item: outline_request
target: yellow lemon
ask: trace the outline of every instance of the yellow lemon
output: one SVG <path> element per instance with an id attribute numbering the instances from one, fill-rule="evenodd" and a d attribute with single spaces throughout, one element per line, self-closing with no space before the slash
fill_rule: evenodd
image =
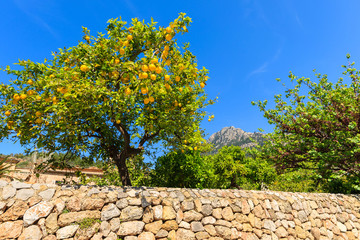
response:
<path id="1" fill-rule="evenodd" d="M 85 36 L 85 40 L 88 41 L 90 40 L 90 37 L 89 36 Z"/>
<path id="2" fill-rule="evenodd" d="M 116 120 L 116 123 L 119 124 L 122 122 L 120 120 Z"/>
<path id="3" fill-rule="evenodd" d="M 120 61 L 117 57 L 114 62 L 115 64 L 119 64 L 120 62 Z"/>
<path id="4" fill-rule="evenodd" d="M 6 111 L 5 114 L 6 116 L 10 116 L 11 115 L 11 111 Z"/>
<path id="5" fill-rule="evenodd" d="M 34 82 L 30 79 L 26 82 L 30 85 L 34 84 L 32 83 Z"/>
<path id="6" fill-rule="evenodd" d="M 165 80 L 168 81 L 170 80 L 170 76 L 169 75 L 165 75 Z"/>
<path id="7" fill-rule="evenodd" d="M 141 69 L 143 70 L 141 71 L 147 72 L 149 69 L 147 65 L 145 64 L 146 65 L 142 65 Z"/>
<path id="8" fill-rule="evenodd" d="M 132 35 L 128 35 L 127 38 L 130 42 L 133 38 L 133 36 Z"/>
<path id="9" fill-rule="evenodd" d="M 205 83 L 201 82 L 200 84 L 201 88 L 204 88 L 205 87 Z"/>
<path id="10" fill-rule="evenodd" d="M 141 88 L 141 93 L 145 95 L 146 93 L 147 95 L 148 90 L 145 88 Z"/>
<path id="11" fill-rule="evenodd" d="M 26 99 L 27 95 L 25 94 L 21 94 L 20 96 L 20 100 L 21 98 L 22 100 Z"/>
<path id="12" fill-rule="evenodd" d="M 172 28 L 171 27 L 167 27 L 166 30 L 167 33 L 171 33 L 172 32 Z"/>
<path id="13" fill-rule="evenodd" d="M 149 97 L 149 100 L 151 103 L 154 102 L 154 97 L 150 96 L 152 97 Z"/>
<path id="14" fill-rule="evenodd" d="M 148 104 L 149 103 L 149 99 L 147 98 L 144 99 L 144 104 Z"/>
<path id="15" fill-rule="evenodd" d="M 170 34 L 166 34 L 165 38 L 166 38 L 167 41 L 170 41 L 172 39 L 172 35 Z"/>
<path id="16" fill-rule="evenodd" d="M 157 67 L 155 71 L 157 71 L 155 72 L 159 74 L 162 73 L 162 69 L 163 71 L 162 67 Z"/>
<path id="17" fill-rule="evenodd" d="M 167 44 L 164 48 L 165 51 L 169 51 L 169 49 L 170 49 L 168 45 Z"/>
<path id="18" fill-rule="evenodd" d="M 38 124 L 41 124 L 42 123 L 42 119 L 38 118 L 34 121 Z"/>
<path id="19" fill-rule="evenodd" d="M 125 94 L 128 95 L 132 94 L 131 93 L 131 89 L 130 88 L 126 88 L 125 90 Z"/>
<path id="20" fill-rule="evenodd" d="M 151 74 L 151 76 L 150 76 L 152 80 L 156 80 L 156 75 L 155 74 Z"/>
<path id="21" fill-rule="evenodd" d="M 86 72 L 90 70 L 90 68 L 89 67 L 85 65 L 81 65 L 80 70 L 84 72 Z"/>
<path id="22" fill-rule="evenodd" d="M 152 62 L 149 66 L 150 71 L 155 71 L 156 69 L 156 67 Z"/>
<path id="23" fill-rule="evenodd" d="M 119 51 L 121 55 L 124 55 L 125 53 L 125 51 L 122 47 Z"/>
<path id="24" fill-rule="evenodd" d="M 35 113 L 36 117 L 40 117 L 42 114 L 42 113 L 38 111 Z"/>
<path id="25" fill-rule="evenodd" d="M 180 77 L 178 76 L 176 76 L 175 79 L 178 83 L 180 81 Z"/>

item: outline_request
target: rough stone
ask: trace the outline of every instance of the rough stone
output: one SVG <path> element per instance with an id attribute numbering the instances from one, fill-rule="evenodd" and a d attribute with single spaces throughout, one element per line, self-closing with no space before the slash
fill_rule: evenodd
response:
<path id="1" fill-rule="evenodd" d="M 49 189 L 45 190 L 39 193 L 39 195 L 42 199 L 46 201 L 50 201 L 54 195 L 55 193 L 55 189 Z"/>
<path id="2" fill-rule="evenodd" d="M 167 231 L 176 230 L 178 229 L 178 225 L 176 221 L 174 220 L 169 220 L 162 224 L 161 228 Z"/>
<path id="3" fill-rule="evenodd" d="M 235 218 L 232 210 L 231 207 L 225 207 L 222 211 L 223 220 L 224 219 L 228 221 L 232 221 Z"/>
<path id="4" fill-rule="evenodd" d="M 142 231 L 144 229 L 145 223 L 144 223 L 140 221 L 132 221 L 128 222 L 125 222 L 120 224 L 119 231 L 118 229 L 117 235 L 121 236 L 134 235 L 139 235 Z"/>
<path id="5" fill-rule="evenodd" d="M 158 231 L 155 236 L 157 238 L 166 238 L 169 234 L 169 232 L 163 229 L 162 229 Z"/>
<path id="6" fill-rule="evenodd" d="M 17 181 L 12 181 L 14 182 L 11 182 L 12 187 L 14 187 L 16 189 L 27 189 L 31 188 L 31 184 L 26 183 Z"/>
<path id="7" fill-rule="evenodd" d="M 215 218 L 211 216 L 206 216 L 208 217 L 204 217 L 201 221 L 201 223 L 204 225 L 213 224 L 217 221 L 216 220 Z"/>
<path id="8" fill-rule="evenodd" d="M 143 214 L 143 208 L 135 206 L 129 206 L 125 208 L 121 211 L 120 220 L 123 221 L 129 221 L 141 219 Z"/>
<path id="9" fill-rule="evenodd" d="M 79 222 L 84 219 L 87 218 L 100 219 L 101 216 L 100 211 L 94 210 L 93 211 L 87 210 L 88 211 L 73 212 L 61 214 L 58 219 L 58 223 L 60 227 L 68 225 L 75 222 Z"/>
<path id="10" fill-rule="evenodd" d="M 116 217 L 120 216 L 121 212 L 116 206 L 115 204 L 111 203 L 103 207 L 101 214 L 101 220 L 106 221 Z"/>
<path id="11" fill-rule="evenodd" d="M 138 236 L 138 240 L 155 240 L 155 237 L 153 233 L 149 232 L 143 232 Z"/>
<path id="12" fill-rule="evenodd" d="M 46 228 L 48 232 L 48 233 L 52 234 L 56 232 L 57 231 L 59 227 L 57 223 L 57 219 L 58 215 L 57 213 L 51 213 L 46 219 L 45 224 Z"/>
<path id="13" fill-rule="evenodd" d="M 52 203 L 44 201 L 45 202 L 41 202 L 28 209 L 24 214 L 23 218 L 24 222 L 24 226 L 28 226 L 32 224 L 41 218 L 46 217 L 49 215 L 54 206 Z"/>
<path id="14" fill-rule="evenodd" d="M 14 197 L 16 193 L 16 189 L 9 185 L 8 185 L 4 187 L 2 193 L 2 199 L 5 200 L 6 200 L 13 197 L 13 195 Z"/>
<path id="15" fill-rule="evenodd" d="M 154 219 L 157 220 L 161 220 L 163 216 L 163 206 L 159 205 L 153 207 Z"/>
<path id="16" fill-rule="evenodd" d="M 192 231 L 185 229 L 178 229 L 176 232 L 176 239 L 187 240 L 195 240 L 195 235 Z"/>
<path id="17" fill-rule="evenodd" d="M 19 237 L 18 240 L 40 240 L 42 237 L 42 233 L 39 227 L 35 225 L 31 225 L 30 227 L 24 228 L 22 233 Z"/>
<path id="18" fill-rule="evenodd" d="M 146 224 L 145 227 L 145 231 L 151 232 L 155 234 L 160 230 L 163 223 L 163 221 L 161 220 L 156 221 L 151 223 Z"/>
<path id="19" fill-rule="evenodd" d="M 65 239 L 73 237 L 77 230 L 78 230 L 79 226 L 80 225 L 70 225 L 59 229 L 56 233 L 56 238 L 59 239 Z"/>
<path id="20" fill-rule="evenodd" d="M 97 198 L 85 198 L 81 205 L 81 209 L 84 210 L 100 210 L 104 206 L 105 202 L 103 199 Z"/>
<path id="21" fill-rule="evenodd" d="M 184 213 L 184 218 L 183 220 L 187 222 L 196 221 L 202 221 L 200 220 L 204 217 L 203 216 L 202 214 L 197 212 L 193 210 L 191 210 Z"/>
<path id="22" fill-rule="evenodd" d="M 113 232 L 117 232 L 120 226 L 120 224 L 121 222 L 119 218 L 114 218 L 110 220 L 110 230 Z"/>
<path id="23" fill-rule="evenodd" d="M 13 221 L 18 219 L 23 216 L 26 211 L 29 207 L 28 206 L 25 202 L 21 201 L 16 201 L 5 213 L 1 214 L 0 215 L 0 221 L 2 222 L 9 221 Z M 5 208 L 5 203 L 4 206 L 3 208 Z"/>
<path id="24" fill-rule="evenodd" d="M 75 212 L 76 211 L 80 211 L 81 209 L 81 202 L 79 198 L 75 196 L 74 196 L 69 199 L 69 200 L 66 204 L 66 208 L 71 211 Z"/>
<path id="25" fill-rule="evenodd" d="M 215 226 L 215 229 L 216 231 L 222 238 L 229 239 L 231 238 L 231 229 L 227 227 L 221 226 Z"/>
<path id="26" fill-rule="evenodd" d="M 193 210 L 195 206 L 194 202 L 190 200 L 186 200 L 182 202 L 181 204 L 181 208 L 184 212 L 185 211 Z"/>
<path id="27" fill-rule="evenodd" d="M 19 220 L 17 221 L 11 221 L 5 222 L 0 224 L 0 239 L 15 239 L 20 236 L 21 233 L 23 229 L 23 221 Z"/>
<path id="28" fill-rule="evenodd" d="M 196 232 L 198 232 L 205 231 L 205 230 L 201 222 L 193 221 L 193 223 L 192 221 L 190 225 L 191 227 L 191 231 Z"/>
<path id="29" fill-rule="evenodd" d="M 164 206 L 163 209 L 163 214 L 162 218 L 165 220 L 169 220 L 176 219 L 176 213 L 174 209 L 170 206 Z"/>
<path id="30" fill-rule="evenodd" d="M 213 208 L 211 205 L 202 205 L 201 209 L 201 213 L 205 216 L 210 216 L 212 214 Z"/>
<path id="31" fill-rule="evenodd" d="M 276 226 L 273 221 L 266 219 L 264 221 L 264 228 L 269 230 L 273 232 L 275 232 L 276 228 Z"/>

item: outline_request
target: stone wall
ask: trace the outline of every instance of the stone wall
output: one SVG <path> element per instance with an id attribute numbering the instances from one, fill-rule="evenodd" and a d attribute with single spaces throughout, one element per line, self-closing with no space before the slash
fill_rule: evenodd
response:
<path id="1" fill-rule="evenodd" d="M 135 240 L 160 239 L 164 240 L 209 239 L 215 240 L 230 239 L 360 239 L 360 205 L 359 196 L 352 195 L 295 193 L 265 191 L 267 192 L 238 190 L 210 190 L 163 188 L 129 188 L 86 186 L 63 186 L 0 181 L 0 239 L 80 239 Z"/>

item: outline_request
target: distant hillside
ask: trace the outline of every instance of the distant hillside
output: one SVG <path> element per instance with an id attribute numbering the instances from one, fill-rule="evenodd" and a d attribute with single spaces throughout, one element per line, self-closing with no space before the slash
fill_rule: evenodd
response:
<path id="1" fill-rule="evenodd" d="M 252 147 L 258 144 L 262 145 L 265 139 L 264 138 L 264 134 L 257 132 L 252 133 L 243 131 L 242 129 L 231 126 L 232 127 L 225 127 L 219 131 L 213 134 L 209 137 L 208 142 L 213 144 L 214 146 L 214 152 L 216 152 L 221 148 L 224 146 L 229 146 L 233 145 L 235 146 L 239 146 L 243 148 L 250 147 Z M 253 142 L 251 139 L 255 140 L 257 142 Z"/>

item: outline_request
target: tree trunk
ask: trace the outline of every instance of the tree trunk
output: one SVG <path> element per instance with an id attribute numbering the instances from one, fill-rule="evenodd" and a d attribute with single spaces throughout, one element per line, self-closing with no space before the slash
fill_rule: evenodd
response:
<path id="1" fill-rule="evenodd" d="M 127 157 L 125 154 L 120 154 L 120 157 L 114 158 L 115 163 L 118 168 L 118 171 L 121 178 L 122 184 L 124 186 L 132 186 L 128 169 L 126 165 L 126 161 Z"/>

